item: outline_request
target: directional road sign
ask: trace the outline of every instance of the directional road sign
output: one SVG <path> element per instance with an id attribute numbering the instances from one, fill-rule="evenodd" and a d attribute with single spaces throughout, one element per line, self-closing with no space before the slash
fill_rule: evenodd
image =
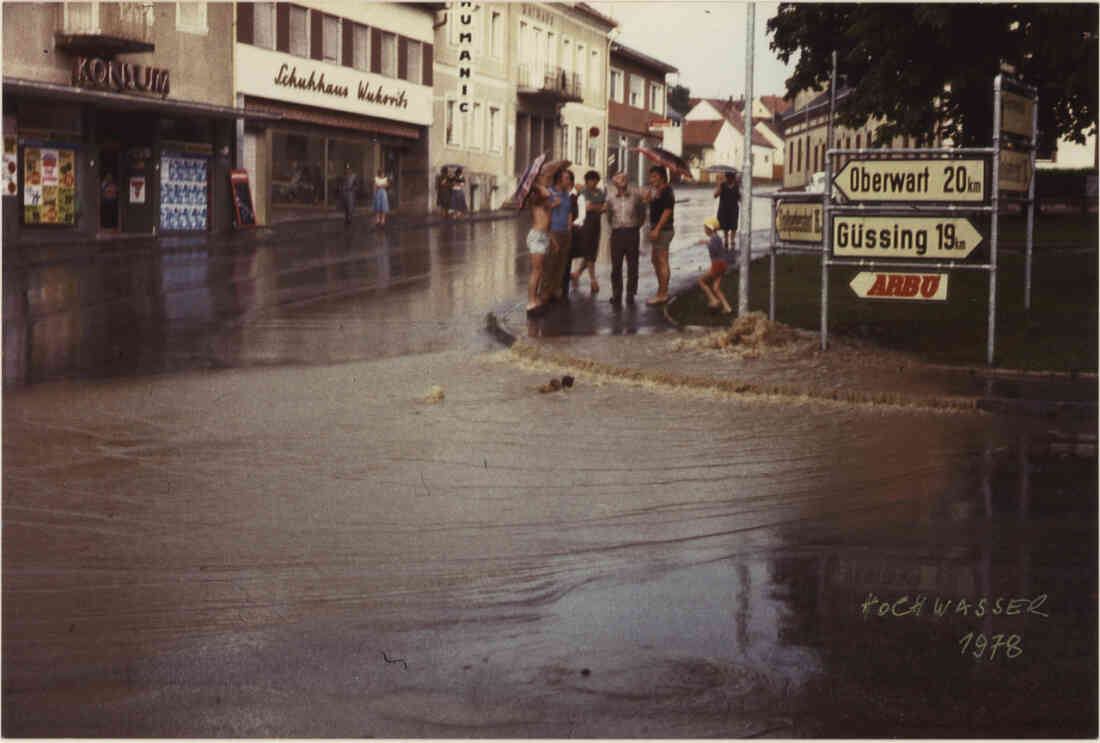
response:
<path id="1" fill-rule="evenodd" d="M 849 201 L 864 202 L 982 202 L 987 198 L 985 180 L 986 161 L 980 158 L 950 160 L 850 160 L 843 166 L 834 179 L 835 186 Z"/>
<path id="2" fill-rule="evenodd" d="M 803 242 L 821 244 L 823 237 L 823 206 L 820 200 L 811 203 L 787 201 L 779 201 L 776 208 L 776 230 L 781 241 L 790 242 Z"/>
<path id="3" fill-rule="evenodd" d="M 928 301 L 947 301 L 948 274 L 877 272 L 859 272 L 850 283 L 851 288 L 858 297 L 866 299 L 882 299 Z"/>
<path id="4" fill-rule="evenodd" d="M 1031 138 L 1033 134 L 1033 108 L 1035 103 L 1033 99 L 1015 93 L 1004 91 L 1001 95 L 1002 116 L 1001 125 L 1002 132 L 1012 133 Z"/>
<path id="5" fill-rule="evenodd" d="M 836 215 L 833 219 L 833 256 L 838 257 L 860 257 L 941 260 L 964 260 L 980 244 L 982 237 L 968 219 L 959 217 L 914 216 L 892 217 L 869 217 Z"/>

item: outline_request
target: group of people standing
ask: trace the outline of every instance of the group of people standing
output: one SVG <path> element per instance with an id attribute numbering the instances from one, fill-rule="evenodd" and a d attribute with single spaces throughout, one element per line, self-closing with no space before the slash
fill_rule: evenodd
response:
<path id="1" fill-rule="evenodd" d="M 621 305 L 624 295 L 622 268 L 625 260 L 627 267 L 625 300 L 633 304 L 637 288 L 642 223 L 648 209 L 647 236 L 651 246 L 652 261 L 658 282 L 658 293 L 646 301 L 650 306 L 668 302 L 669 266 L 669 249 L 674 233 L 675 200 L 664 166 L 653 166 L 648 173 L 649 188 L 644 191 L 628 183 L 626 173 L 620 173 L 612 178 L 613 188 L 609 194 L 598 188 L 600 177 L 594 169 L 585 173 L 585 188 L 577 190 L 567 162 L 558 162 L 544 168 L 532 188 L 530 197 L 532 227 L 526 239 L 533 264 L 528 286 L 527 313 L 538 314 L 550 304 L 567 296 L 571 284 L 576 288 L 585 271 L 589 272 L 591 293 L 595 295 L 600 288 L 595 276 L 595 262 L 601 235 L 601 215 L 606 212 L 611 226 L 612 294 L 609 301 L 616 306 Z M 583 259 L 580 268 L 571 274 L 568 269 L 575 258 Z"/>
<path id="2" fill-rule="evenodd" d="M 450 166 L 443 166 L 436 182 L 437 189 L 436 202 L 445 219 L 459 219 L 465 216 L 468 210 L 465 193 L 466 181 L 461 167 L 456 167 L 452 176 Z"/>

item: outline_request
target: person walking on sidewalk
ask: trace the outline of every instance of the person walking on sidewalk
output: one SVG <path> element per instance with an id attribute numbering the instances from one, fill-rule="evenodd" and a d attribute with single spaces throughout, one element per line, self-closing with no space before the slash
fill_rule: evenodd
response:
<path id="1" fill-rule="evenodd" d="M 436 200 L 438 208 L 441 210 L 441 216 L 447 220 L 450 216 L 451 201 L 452 197 L 451 178 L 447 167 L 443 166 L 436 182 Z"/>
<path id="2" fill-rule="evenodd" d="M 606 209 L 606 194 L 596 186 L 601 178 L 596 170 L 590 170 L 585 175 L 585 187 L 578 197 L 584 203 L 583 223 L 579 232 L 579 246 L 577 251 L 582 259 L 581 267 L 571 275 L 574 288 L 578 286 L 579 280 L 587 267 L 589 272 L 591 293 L 595 295 L 600 290 L 595 274 L 595 266 L 601 234 L 601 216 Z"/>
<path id="3" fill-rule="evenodd" d="M 654 165 L 649 169 L 649 215 L 652 228 L 649 236 L 652 246 L 652 262 L 658 282 L 658 293 L 646 301 L 650 306 L 668 302 L 668 289 L 670 277 L 669 254 L 670 244 L 674 235 L 674 213 L 675 201 L 674 194 L 668 183 L 666 167 Z"/>
<path id="4" fill-rule="evenodd" d="M 726 172 L 724 181 L 718 185 L 714 192 L 714 197 L 718 198 L 719 202 L 716 216 L 722 231 L 724 232 L 726 252 L 732 252 L 736 247 L 736 233 L 739 221 L 739 213 L 741 198 L 740 184 L 736 173 Z"/>
<path id="5" fill-rule="evenodd" d="M 712 310 L 717 310 L 720 306 L 724 314 L 732 314 L 732 309 L 721 290 L 720 283 L 727 269 L 726 257 L 727 250 L 722 237 L 718 233 L 721 225 L 719 219 L 715 217 L 709 217 L 704 220 L 704 229 L 707 239 L 698 242 L 707 244 L 711 265 L 709 269 L 697 282 L 708 299 L 708 307 Z"/>
<path id="6" fill-rule="evenodd" d="M 341 194 L 345 215 L 345 226 L 350 226 L 358 187 L 358 178 L 353 170 L 350 161 L 345 166 L 345 173 L 341 182 Z"/>
<path id="7" fill-rule="evenodd" d="M 611 179 L 614 187 L 607 197 L 606 205 L 611 229 L 610 247 L 611 251 L 611 275 L 612 295 L 609 302 L 617 306 L 621 304 L 623 293 L 622 265 L 625 258 L 627 266 L 626 299 L 628 303 L 633 303 L 638 281 L 640 229 L 644 206 L 640 193 L 635 187 L 629 184 L 626 173 L 620 172 Z"/>
<path id="8" fill-rule="evenodd" d="M 389 209 L 388 192 L 389 180 L 382 169 L 378 169 L 378 174 L 374 180 L 374 200 L 375 222 L 376 226 L 385 226 Z"/>

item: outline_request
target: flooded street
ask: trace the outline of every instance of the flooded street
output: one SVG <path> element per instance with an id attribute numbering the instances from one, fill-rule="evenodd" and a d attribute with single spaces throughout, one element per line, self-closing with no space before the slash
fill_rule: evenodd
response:
<path id="1" fill-rule="evenodd" d="M 777 400 L 738 400 L 578 377 L 570 392 L 538 394 L 549 373 L 517 362 L 483 331 L 487 310 L 523 300 L 528 264 L 522 219 L 369 234 L 329 223 L 286 237 L 36 266 L 5 280 L 5 337 L 3 512 L 3 735 L 10 737 L 1088 737 L 1097 735 L 1097 473 L 1095 451 L 1071 443 L 1096 425 L 971 413 L 931 413 Z M 707 192 L 678 209 L 673 273 L 706 255 L 690 222 L 713 208 Z M 665 330 L 660 313 L 637 312 L 624 333 Z M 581 325 L 606 333 L 603 294 Z M 424 402 L 432 384 L 446 391 L 441 403 Z M 642 259 L 643 295 L 653 273 Z"/>

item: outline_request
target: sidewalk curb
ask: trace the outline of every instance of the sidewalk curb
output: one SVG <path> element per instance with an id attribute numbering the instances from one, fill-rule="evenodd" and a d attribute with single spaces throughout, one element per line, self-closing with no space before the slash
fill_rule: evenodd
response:
<path id="1" fill-rule="evenodd" d="M 938 411 L 969 411 L 1051 418 L 1064 416 L 1088 418 L 1097 416 L 1097 405 L 1091 402 L 1035 400 L 972 396 L 923 397 L 890 392 L 839 391 L 797 387 L 789 385 L 764 385 L 730 379 L 684 375 L 661 371 L 619 366 L 550 349 L 536 341 L 518 338 L 494 310 L 486 315 L 487 330 L 504 346 L 523 360 L 553 364 L 569 371 L 581 370 L 630 382 L 645 382 L 664 387 L 676 387 L 712 391 L 731 395 L 776 396 L 796 400 L 812 400 L 871 406 L 893 406 L 911 409 Z"/>

